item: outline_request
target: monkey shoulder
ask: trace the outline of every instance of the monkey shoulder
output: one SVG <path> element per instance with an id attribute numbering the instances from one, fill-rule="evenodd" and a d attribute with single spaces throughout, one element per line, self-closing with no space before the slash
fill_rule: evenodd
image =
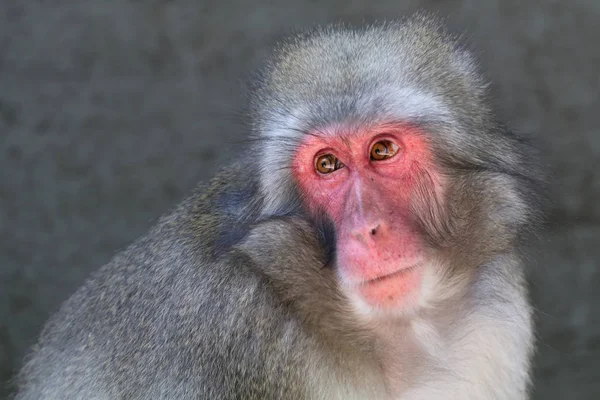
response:
<path id="1" fill-rule="evenodd" d="M 110 398 L 187 398 L 188 393 L 201 394 L 207 398 L 285 398 L 288 392 L 299 393 L 303 391 L 301 374 L 307 373 L 305 359 L 289 349 L 304 349 L 301 354 L 307 354 L 314 345 L 300 323 L 286 307 L 279 304 L 270 293 L 267 280 L 250 270 L 245 257 L 239 255 L 225 258 L 224 262 L 212 265 L 193 265 L 168 272 L 169 259 L 152 265 L 120 256 L 96 274 L 68 300 L 46 326 L 33 356 L 21 375 L 21 385 L 33 393 L 44 393 L 43 398 L 94 398 L 101 395 Z"/>
<path id="2" fill-rule="evenodd" d="M 221 235 L 236 224 L 238 217 L 231 208 L 246 206 L 249 195 L 243 190 L 253 190 L 253 183 L 247 180 L 248 188 L 234 186 L 235 171 L 226 171 L 206 190 L 200 189 L 157 223 L 147 234 L 122 251 L 90 277 L 47 323 L 35 348 L 19 378 L 23 390 L 20 399 L 36 398 L 36 394 L 44 393 L 44 398 L 90 398 L 101 395 L 111 398 L 173 398 L 186 398 L 187 393 L 200 393 L 210 398 L 279 398 L 304 391 L 302 375 L 307 373 L 307 361 L 289 348 L 304 349 L 302 355 L 313 350 L 315 344 L 292 311 L 277 299 L 270 282 L 247 252 L 232 249 L 232 243 L 225 243 Z M 221 255 L 215 256 L 215 246 L 221 246 Z M 250 228 L 245 228 L 237 241 L 242 239 Z M 218 200 L 230 203 L 213 207 Z"/>

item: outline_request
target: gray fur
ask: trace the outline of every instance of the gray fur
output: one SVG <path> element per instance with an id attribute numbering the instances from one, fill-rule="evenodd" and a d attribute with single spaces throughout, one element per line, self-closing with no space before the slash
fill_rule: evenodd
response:
<path id="1" fill-rule="evenodd" d="M 215 233 L 227 228 L 228 216 L 215 210 L 210 203 L 219 195 L 244 186 L 245 173 L 240 170 L 221 176 L 221 180 L 230 182 L 211 192 L 193 195 L 170 215 L 163 218 L 155 228 L 94 275 L 61 309 L 47 324 L 32 357 L 21 374 L 21 391 L 16 399 L 119 399 L 254 398 L 277 399 L 297 396 L 306 390 L 300 378 L 308 372 L 298 352 L 289 350 L 308 347 L 306 335 L 287 307 L 278 304 L 266 277 L 258 272 L 248 256 L 233 249 L 215 259 L 206 249 L 214 247 Z"/>
<path id="2" fill-rule="evenodd" d="M 419 15 L 402 21 L 363 28 L 329 27 L 288 39 L 278 48 L 252 93 L 253 129 L 258 139 L 247 160 L 219 174 L 209 186 L 202 187 L 158 223 L 156 227 L 98 271 L 49 321 L 18 379 L 18 400 L 49 399 L 360 399 L 527 399 L 533 334 L 519 245 L 537 221 L 536 176 L 526 143 L 497 124 L 486 98 L 486 85 L 469 53 L 433 19 Z M 377 322 L 362 319 L 339 288 L 327 238 L 317 234 L 321 222 L 302 218 L 302 205 L 289 170 L 290 156 L 305 133 L 330 134 L 326 127 L 342 122 L 358 128 L 395 120 L 418 125 L 429 134 L 439 167 L 452 183 L 443 207 L 425 184 L 420 195 L 431 200 L 429 209 L 414 209 L 436 255 L 440 273 L 426 280 L 438 295 L 412 318 Z"/>

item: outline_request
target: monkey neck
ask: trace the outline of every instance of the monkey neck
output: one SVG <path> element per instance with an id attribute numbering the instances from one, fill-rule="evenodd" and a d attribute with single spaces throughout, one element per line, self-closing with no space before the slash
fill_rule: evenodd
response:
<path id="1" fill-rule="evenodd" d="M 425 379 L 437 384 L 445 379 L 456 382 L 456 377 L 467 376 L 478 376 L 489 379 L 508 367 L 501 362 L 526 363 L 528 355 L 520 350 L 519 343 L 529 340 L 530 330 L 523 328 L 531 326 L 531 316 L 526 306 L 525 285 L 518 254 L 505 254 L 480 267 L 473 277 L 473 282 L 467 290 L 435 306 L 423 310 L 410 318 L 391 320 L 374 325 L 373 337 L 377 358 L 392 398 L 414 397 L 419 398 L 438 397 L 411 393 L 408 382 L 421 382 Z M 458 383 L 450 389 L 462 393 L 465 388 Z M 490 354 L 507 354 L 511 357 L 491 357 Z"/>

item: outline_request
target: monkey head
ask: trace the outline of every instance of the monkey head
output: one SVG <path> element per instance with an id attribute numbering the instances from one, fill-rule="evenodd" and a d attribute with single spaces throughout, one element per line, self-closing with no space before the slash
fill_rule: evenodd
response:
<path id="1" fill-rule="evenodd" d="M 455 296 L 467 289 L 479 266 L 492 261 L 516 242 L 529 216 L 527 178 L 520 172 L 527 161 L 513 137 L 496 122 L 487 99 L 487 84 L 478 72 L 471 55 L 436 26 L 418 19 L 414 22 L 390 24 L 384 29 L 340 30 L 330 28 L 293 39 L 281 45 L 261 79 L 252 103 L 256 110 L 255 131 L 261 138 L 261 181 L 265 201 L 263 213 L 274 214 L 299 201 L 312 216 L 325 215 L 335 226 L 335 265 L 338 282 L 357 309 L 370 315 L 414 313 Z M 414 31 L 424 29 L 428 34 L 415 35 Z"/>

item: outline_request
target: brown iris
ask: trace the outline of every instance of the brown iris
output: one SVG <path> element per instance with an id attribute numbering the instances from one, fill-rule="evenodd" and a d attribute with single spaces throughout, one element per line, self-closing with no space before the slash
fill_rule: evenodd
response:
<path id="1" fill-rule="evenodd" d="M 318 172 L 322 174 L 328 174 L 337 170 L 345 166 L 340 162 L 338 158 L 331 154 L 325 154 L 317 157 L 315 167 Z"/>
<path id="2" fill-rule="evenodd" d="M 379 161 L 387 159 L 392 157 L 396 155 L 398 151 L 399 146 L 392 142 L 388 140 L 382 140 L 377 142 L 373 145 L 371 149 L 370 156 L 371 160 Z"/>

